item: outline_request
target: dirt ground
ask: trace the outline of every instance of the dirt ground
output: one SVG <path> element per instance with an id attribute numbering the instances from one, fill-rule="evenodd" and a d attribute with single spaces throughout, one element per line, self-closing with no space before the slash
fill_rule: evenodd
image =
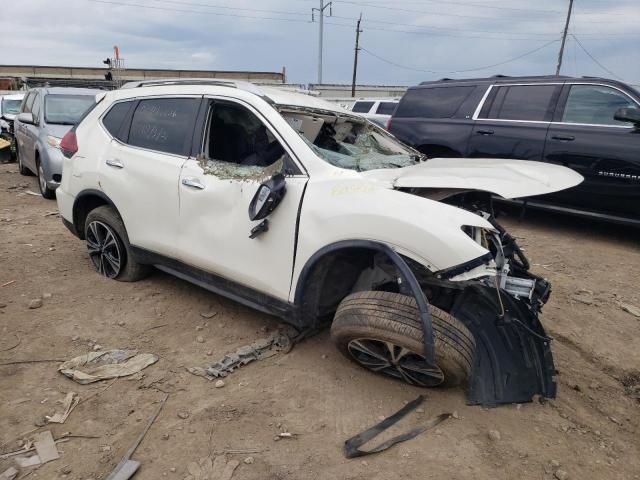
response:
<path id="1" fill-rule="evenodd" d="M 96 343 L 105 348 L 133 348 L 158 355 L 160 361 L 144 370 L 144 376 L 81 386 L 57 372 L 58 362 L 0 365 L 0 453 L 15 451 L 46 414 L 51 416 L 69 390 L 88 400 L 78 405 L 64 424 L 42 426 L 57 438 L 64 432 L 100 438 L 74 438 L 58 445 L 61 457 L 34 470 L 28 478 L 93 480 L 105 479 L 143 427 L 167 391 L 168 402 L 134 456 L 142 465 L 135 479 L 184 479 L 189 462 L 235 449 L 253 453 L 225 454 L 241 462 L 232 479 L 527 479 L 640 479 L 640 404 L 635 370 L 640 370 L 640 319 L 620 308 L 622 303 L 640 307 L 640 231 L 558 216 L 530 213 L 521 224 L 514 215 L 500 219 L 518 238 L 538 273 L 553 281 L 553 294 L 541 317 L 552 338 L 558 376 L 558 396 L 555 400 L 488 409 L 466 406 L 462 389 L 425 391 L 369 373 L 339 355 L 325 333 L 298 344 L 290 354 L 279 354 L 244 367 L 226 378 L 223 388 L 187 372 L 186 367 L 203 366 L 277 328 L 278 321 L 160 272 L 133 285 L 103 279 L 90 269 L 84 243 L 74 238 L 61 223 L 55 202 L 24 193 L 37 190 L 36 179 L 18 175 L 16 164 L 0 165 L 0 284 L 16 281 L 0 288 L 0 363 L 22 360 L 66 359 L 91 351 Z M 390 414 L 422 392 L 428 396 L 422 410 L 408 415 L 393 433 L 413 427 L 440 413 L 457 411 L 457 415 L 434 429 L 380 454 L 362 459 L 345 460 L 342 450 L 344 440 Z M 44 296 L 42 308 L 28 309 L 29 300 Z M 282 431 L 296 433 L 296 437 L 273 440 Z M 0 460 L 0 473 L 13 464 L 13 459 Z M 497 429 L 500 439 L 491 439 L 488 431 Z M 217 312 L 210 320 L 200 315 L 204 312 Z"/>

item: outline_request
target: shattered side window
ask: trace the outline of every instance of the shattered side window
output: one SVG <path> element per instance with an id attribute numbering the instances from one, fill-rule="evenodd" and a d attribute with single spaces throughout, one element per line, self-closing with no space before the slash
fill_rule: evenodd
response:
<path id="1" fill-rule="evenodd" d="M 242 105 L 226 102 L 215 102 L 210 107 L 201 160 L 201 165 L 205 172 L 223 178 L 261 178 L 270 176 L 282 169 L 286 152 L 280 143 L 258 117 Z"/>
<path id="2" fill-rule="evenodd" d="M 362 171 L 390 168 L 400 168 L 413 165 L 420 161 L 420 154 L 414 150 L 404 145 L 382 129 L 368 122 L 352 116 L 322 113 L 307 109 L 303 112 L 281 111 L 284 117 L 319 157 L 331 164 L 340 168 Z"/>

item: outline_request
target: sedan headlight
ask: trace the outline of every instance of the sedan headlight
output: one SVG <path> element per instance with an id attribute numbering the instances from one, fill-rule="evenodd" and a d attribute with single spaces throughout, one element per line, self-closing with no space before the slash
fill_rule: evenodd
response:
<path id="1" fill-rule="evenodd" d="M 52 136 L 48 135 L 50 136 L 47 136 L 47 142 L 49 146 L 59 149 L 60 147 L 61 138 L 56 137 Z"/>

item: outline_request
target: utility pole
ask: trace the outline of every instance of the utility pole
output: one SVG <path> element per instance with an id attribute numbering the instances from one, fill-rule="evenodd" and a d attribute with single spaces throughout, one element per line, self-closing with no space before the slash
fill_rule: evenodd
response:
<path id="1" fill-rule="evenodd" d="M 556 71 L 556 76 L 560 75 L 560 72 L 562 64 L 565 45 L 566 39 L 568 32 L 568 27 L 569 27 L 572 10 L 574 0 L 569 0 L 569 7 L 565 25 L 562 38 L 561 45 L 559 53 L 557 66 Z"/>
<path id="2" fill-rule="evenodd" d="M 314 12 L 318 12 L 320 16 L 319 21 L 319 40 L 318 63 L 318 79 L 317 83 L 322 84 L 323 55 L 323 28 L 324 10 L 328 7 L 330 12 L 329 16 L 333 15 L 332 14 L 332 1 L 324 5 L 324 0 L 320 0 L 319 8 L 312 8 L 312 21 L 314 21 Z"/>
<path id="3" fill-rule="evenodd" d="M 356 34 L 355 47 L 354 58 L 353 73 L 352 82 L 351 97 L 355 97 L 356 83 L 357 68 L 359 48 L 359 34 L 363 32 L 360 29 L 360 25 L 362 17 L 362 13 L 361 12 L 358 20 L 356 28 Z"/>

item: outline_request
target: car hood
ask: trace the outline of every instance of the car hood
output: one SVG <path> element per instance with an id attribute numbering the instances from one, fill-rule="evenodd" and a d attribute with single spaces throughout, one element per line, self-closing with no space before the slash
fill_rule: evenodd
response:
<path id="1" fill-rule="evenodd" d="M 364 177 L 376 181 L 389 182 L 393 188 L 423 188 L 473 190 L 487 191 L 508 198 L 514 198 L 545 194 L 573 187 L 583 181 L 583 176 L 570 169 L 562 166 L 532 161 L 480 158 L 433 158 L 419 164 L 397 169 L 384 169 L 361 172 Z"/>

